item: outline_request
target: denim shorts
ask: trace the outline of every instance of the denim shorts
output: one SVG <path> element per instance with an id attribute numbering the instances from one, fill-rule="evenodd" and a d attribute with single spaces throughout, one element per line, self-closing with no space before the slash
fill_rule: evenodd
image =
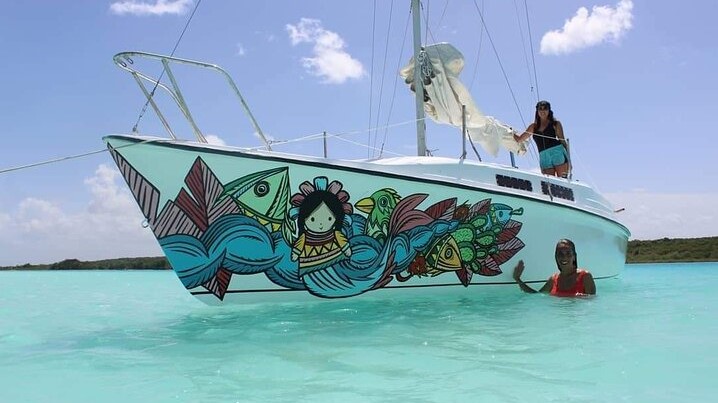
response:
<path id="1" fill-rule="evenodd" d="M 561 144 L 560 144 L 544 150 L 539 153 L 540 161 L 540 165 L 541 169 L 546 169 L 555 167 L 563 164 L 568 162 L 568 159 L 565 147 Z"/>

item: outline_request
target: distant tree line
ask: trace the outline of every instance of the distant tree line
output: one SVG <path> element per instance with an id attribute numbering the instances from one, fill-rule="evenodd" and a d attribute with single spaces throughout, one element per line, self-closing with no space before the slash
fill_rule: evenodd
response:
<path id="1" fill-rule="evenodd" d="M 718 237 L 708 237 L 704 238 L 674 239 L 665 238 L 656 240 L 633 240 L 628 242 L 627 258 L 627 263 L 648 263 L 671 262 L 718 262 Z"/>
<path id="2" fill-rule="evenodd" d="M 0 270 L 163 270 L 171 268 L 165 257 L 140 257 L 136 258 L 123 258 L 92 261 L 82 261 L 75 259 L 68 259 L 58 262 L 50 264 L 42 264 L 34 265 L 26 264 L 18 266 L 8 267 L 0 267 Z"/>
<path id="3" fill-rule="evenodd" d="M 629 240 L 626 259 L 627 263 L 702 262 L 718 262 L 718 237 L 708 237 L 706 238 L 674 239 L 665 238 L 656 240 Z M 0 267 L 0 270 L 145 270 L 165 270 L 171 268 L 165 257 L 139 257 L 137 258 L 124 258 L 93 261 L 82 261 L 75 259 L 69 259 L 50 264 L 41 264 L 35 265 L 27 264 L 9 267 Z"/>

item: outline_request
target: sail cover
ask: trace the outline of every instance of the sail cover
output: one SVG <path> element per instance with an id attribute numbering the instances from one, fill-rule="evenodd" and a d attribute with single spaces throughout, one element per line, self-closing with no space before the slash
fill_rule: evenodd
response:
<path id="1" fill-rule="evenodd" d="M 462 105 L 466 105 L 466 125 L 468 134 L 473 141 L 478 143 L 491 155 L 496 156 L 500 147 L 521 155 L 526 152 L 525 144 L 516 142 L 513 137 L 514 130 L 509 126 L 489 116 L 484 115 L 475 104 L 468 90 L 461 82 L 458 77 L 464 66 L 464 58 L 460 51 L 447 42 L 425 46 L 419 56 L 419 62 L 424 88 L 424 110 L 435 122 L 462 127 Z M 414 72 L 415 64 L 413 56 L 408 64 L 400 70 L 400 74 L 414 92 Z"/>

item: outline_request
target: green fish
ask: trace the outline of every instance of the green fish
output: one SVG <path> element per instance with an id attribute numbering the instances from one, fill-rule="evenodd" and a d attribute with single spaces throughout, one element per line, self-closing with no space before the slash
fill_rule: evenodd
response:
<path id="1" fill-rule="evenodd" d="M 273 232 L 279 229 L 285 217 L 289 200 L 289 179 L 287 166 L 264 171 L 256 172 L 237 179 L 225 185 L 224 190 L 219 199 L 220 200 L 228 196 L 232 198 L 247 216 L 255 218 Z"/>
<path id="2" fill-rule="evenodd" d="M 488 213 L 476 215 L 459 225 L 455 231 L 451 233 L 451 237 L 455 239 L 461 258 L 462 266 L 475 273 L 481 272 L 481 262 L 488 257 L 499 252 L 497 237 L 507 223 L 513 215 L 523 215 L 523 208 L 513 209 L 509 206 L 504 204 L 492 204 Z"/>

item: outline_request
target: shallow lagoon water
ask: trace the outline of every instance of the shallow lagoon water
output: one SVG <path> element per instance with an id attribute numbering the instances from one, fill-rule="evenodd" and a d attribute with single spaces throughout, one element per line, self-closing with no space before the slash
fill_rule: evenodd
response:
<path id="1" fill-rule="evenodd" d="M 718 365 L 718 295 L 718 263 L 691 264 L 628 265 L 618 278 L 597 282 L 599 296 L 587 299 L 560 299 L 542 295 L 528 295 L 511 286 L 472 287 L 438 295 L 415 293 L 395 299 L 389 293 L 377 298 L 221 307 L 206 306 L 188 294 L 171 271 L 114 271 L 0 272 L 0 402 L 102 402 L 298 401 L 516 401 L 592 402 L 597 401 L 712 401 L 718 389 L 713 375 Z"/>

